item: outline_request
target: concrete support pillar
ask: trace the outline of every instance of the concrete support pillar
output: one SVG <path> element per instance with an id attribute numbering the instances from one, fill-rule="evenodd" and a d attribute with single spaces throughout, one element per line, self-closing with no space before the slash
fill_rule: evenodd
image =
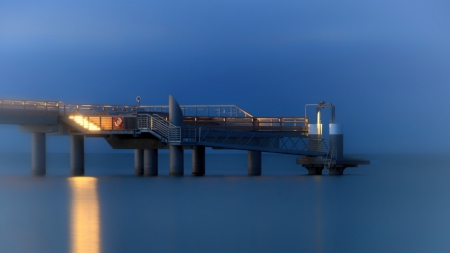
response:
<path id="1" fill-rule="evenodd" d="M 303 165 L 303 167 L 305 167 L 308 171 L 308 175 L 322 175 L 322 170 L 323 172 L 324 166 L 322 165 L 317 166 L 311 165 Z"/>
<path id="2" fill-rule="evenodd" d="M 144 166 L 143 155 L 143 149 L 135 149 L 134 152 L 134 163 L 135 161 L 134 170 L 134 174 L 137 176 L 143 175 Z"/>
<path id="3" fill-rule="evenodd" d="M 308 129 L 308 150 L 311 151 L 316 151 L 320 152 L 322 148 L 322 142 L 321 144 L 322 136 L 322 125 L 320 124 L 309 124 Z"/>
<path id="4" fill-rule="evenodd" d="M 248 153 L 248 175 L 254 175 L 256 176 L 261 175 L 261 151 L 253 151 L 249 150 Z"/>
<path id="5" fill-rule="evenodd" d="M 84 175 L 84 135 L 71 135 L 70 138 L 70 165 L 71 175 L 74 176 L 80 176 Z"/>
<path id="6" fill-rule="evenodd" d="M 192 150 L 192 173 L 193 175 L 202 176 L 205 174 L 205 147 L 203 146 L 194 146 Z"/>
<path id="7" fill-rule="evenodd" d="M 169 170 L 170 170 L 169 174 L 172 175 L 180 176 L 184 175 L 184 152 L 181 146 L 170 145 L 169 149 L 170 153 L 170 163 Z M 169 98 L 169 121 L 173 124 L 181 127 L 183 124 L 183 115 L 180 107 L 177 101 L 170 95 Z"/>
<path id="8" fill-rule="evenodd" d="M 41 176 L 46 174 L 46 137 L 45 133 L 40 133 L 35 132 L 31 133 L 31 162 L 32 174 L 37 176 Z"/>
<path id="9" fill-rule="evenodd" d="M 184 152 L 181 146 L 178 146 L 172 145 L 169 147 L 170 157 L 169 174 L 175 176 L 183 176 L 184 174 Z"/>
<path id="10" fill-rule="evenodd" d="M 143 153 L 144 155 L 144 167 L 143 165 L 144 175 L 147 176 L 157 176 L 158 174 L 158 149 L 144 149 Z"/>
<path id="11" fill-rule="evenodd" d="M 343 175 L 343 171 L 347 168 L 344 166 L 332 166 L 329 170 L 329 175 Z"/>

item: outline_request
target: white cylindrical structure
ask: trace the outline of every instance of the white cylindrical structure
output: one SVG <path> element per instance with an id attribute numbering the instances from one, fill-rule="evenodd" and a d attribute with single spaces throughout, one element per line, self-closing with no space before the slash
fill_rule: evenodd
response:
<path id="1" fill-rule="evenodd" d="M 309 124 L 308 127 L 308 134 L 311 135 L 322 135 L 322 124 Z"/>
<path id="2" fill-rule="evenodd" d="M 337 134 L 343 134 L 343 126 L 340 124 L 329 124 L 329 133 L 330 135 Z"/>
<path id="3" fill-rule="evenodd" d="M 329 124 L 329 145 L 330 149 L 329 151 L 332 158 L 338 160 L 343 158 L 344 147 L 343 144 L 343 126 L 339 124 Z"/>

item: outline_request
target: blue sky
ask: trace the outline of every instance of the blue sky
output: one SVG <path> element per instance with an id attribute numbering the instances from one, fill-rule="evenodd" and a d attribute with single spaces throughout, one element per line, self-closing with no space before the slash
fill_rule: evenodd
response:
<path id="1" fill-rule="evenodd" d="M 450 127 L 450 121 L 445 110 L 450 107 L 450 2 L 434 0 L 408 1 L 353 0 L 333 1 L 220 1 L 24 1 L 0 1 L 0 99 L 29 99 L 59 101 L 71 103 L 109 103 L 134 104 L 134 97 L 141 95 L 143 104 L 167 104 L 168 94 L 174 95 L 180 104 L 235 104 L 258 116 L 303 116 L 304 104 L 323 100 L 336 105 L 337 121 L 345 126 L 346 151 L 351 153 L 450 152 L 445 135 Z M 29 151 L 29 135 L 18 131 L 16 126 L 0 126 L 1 151 Z M 68 151 L 68 137 L 50 137 L 48 143 L 49 152 Z M 86 141 L 88 152 L 107 152 L 111 150 L 102 139 Z"/>

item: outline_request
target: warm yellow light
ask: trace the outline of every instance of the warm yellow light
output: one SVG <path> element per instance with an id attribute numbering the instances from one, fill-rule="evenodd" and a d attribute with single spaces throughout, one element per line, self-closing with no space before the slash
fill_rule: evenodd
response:
<path id="1" fill-rule="evenodd" d="M 100 215 L 97 187 L 97 179 L 90 177 L 73 177 L 68 179 L 71 192 L 71 206 L 70 223 L 71 253 L 83 253 L 87 252 L 98 253 L 101 251 L 100 228 Z"/>
<path id="2" fill-rule="evenodd" d="M 92 122 L 91 123 L 87 117 L 85 117 L 81 116 L 77 115 L 79 116 L 70 116 L 69 119 L 71 119 L 75 121 L 78 124 L 86 129 L 90 131 L 99 131 L 102 129 L 93 123 Z"/>

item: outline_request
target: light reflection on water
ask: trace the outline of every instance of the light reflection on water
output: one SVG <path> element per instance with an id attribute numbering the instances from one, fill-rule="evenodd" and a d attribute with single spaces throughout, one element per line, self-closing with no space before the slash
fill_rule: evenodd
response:
<path id="1" fill-rule="evenodd" d="M 101 251 L 100 226 L 100 220 L 99 213 L 100 213 L 97 189 L 97 179 L 92 177 L 73 177 L 68 179 L 71 191 L 70 226 L 70 248 L 72 253 L 82 253 L 86 252 L 97 253 Z"/>

